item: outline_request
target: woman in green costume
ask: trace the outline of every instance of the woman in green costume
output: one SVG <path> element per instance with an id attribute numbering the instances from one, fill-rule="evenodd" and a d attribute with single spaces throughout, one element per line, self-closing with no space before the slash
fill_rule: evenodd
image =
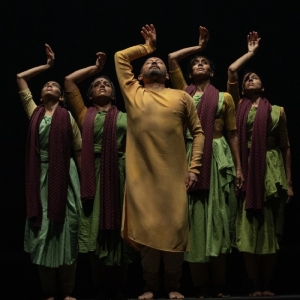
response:
<path id="1" fill-rule="evenodd" d="M 95 65 L 84 68 L 76 71 L 65 78 L 65 86 L 67 102 L 79 126 L 82 130 L 83 141 L 81 183 L 81 196 L 83 203 L 84 214 L 81 219 L 79 238 L 79 252 L 89 254 L 93 271 L 94 283 L 97 293 L 100 292 L 100 299 L 122 299 L 121 290 L 125 280 L 128 263 L 132 262 L 133 252 L 120 236 L 121 224 L 121 216 L 123 201 L 125 177 L 125 148 L 127 121 L 127 114 L 117 110 L 115 105 L 116 99 L 114 85 L 108 77 L 101 75 L 93 80 L 88 91 L 88 97 L 91 104 L 89 108 L 86 107 L 77 85 L 81 81 L 102 71 L 106 58 L 105 53 L 98 52 Z"/>
<path id="2" fill-rule="evenodd" d="M 41 105 L 36 105 L 28 88 L 27 81 L 38 74 L 51 68 L 54 63 L 54 53 L 46 44 L 47 63 L 17 74 L 17 81 L 23 106 L 30 120 L 30 125 L 27 143 L 26 168 L 26 185 L 27 217 L 25 233 L 25 251 L 30 253 L 32 262 L 38 266 L 42 289 L 47 300 L 53 300 L 59 290 L 65 300 L 75 300 L 71 295 L 74 285 L 78 238 L 79 221 L 81 212 L 81 206 L 77 168 L 71 155 L 73 151 L 78 164 L 80 162 L 81 144 L 81 136 L 78 126 L 69 112 L 61 106 L 64 100 L 62 89 L 56 81 L 50 81 L 45 84 L 41 92 Z"/>
<path id="3" fill-rule="evenodd" d="M 172 83 L 175 88 L 184 90 L 190 94 L 194 99 L 204 132 L 205 136 L 204 152 L 197 190 L 189 195 L 190 227 L 190 251 L 185 253 L 185 260 L 189 262 L 192 278 L 197 291 L 197 297 L 207 297 L 209 293 L 209 278 L 211 273 L 214 295 L 221 298 L 230 296 L 225 291 L 226 256 L 231 250 L 231 244 L 236 215 L 236 206 L 235 187 L 240 188 L 243 182 L 243 178 L 239 156 L 234 104 L 231 96 L 227 93 L 220 92 L 211 85 L 210 81 L 214 74 L 212 62 L 204 56 L 197 55 L 192 58 L 189 65 L 189 76 L 192 82 L 189 87 L 184 78 L 179 65 L 179 61 L 184 58 L 197 53 L 205 49 L 209 38 L 209 34 L 206 28 L 199 26 L 199 44 L 193 47 L 185 48 L 169 54 L 169 66 Z M 191 136 L 187 132 L 187 156 L 189 161 L 191 154 Z"/>
<path id="4" fill-rule="evenodd" d="M 293 194 L 291 175 L 291 156 L 286 124 L 286 118 L 283 107 L 272 105 L 263 97 L 264 88 L 260 77 L 255 72 L 248 72 L 243 76 L 242 89 L 243 100 L 239 99 L 238 72 L 258 50 L 260 38 L 256 32 L 251 32 L 247 37 L 248 52 L 231 64 L 228 70 L 228 91 L 233 97 L 237 110 L 237 121 L 240 144 L 241 161 L 246 181 L 241 197 L 238 202 L 238 209 L 236 227 L 236 247 L 243 253 L 248 276 L 252 281 L 252 296 L 274 296 L 271 283 L 273 278 L 276 261 L 276 254 L 279 249 L 279 242 L 282 236 L 284 211 L 285 203 L 290 201 Z"/>

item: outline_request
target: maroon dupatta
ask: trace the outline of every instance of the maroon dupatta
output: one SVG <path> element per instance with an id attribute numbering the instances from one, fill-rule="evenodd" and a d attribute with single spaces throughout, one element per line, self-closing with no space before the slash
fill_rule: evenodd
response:
<path id="1" fill-rule="evenodd" d="M 48 160 L 49 165 L 48 174 L 48 208 L 47 215 L 49 219 L 60 223 L 64 223 L 66 210 L 68 186 L 71 149 L 72 137 L 73 137 L 71 123 L 69 114 L 67 110 L 58 106 L 53 114 L 51 124 L 49 135 Z M 35 227 L 40 227 L 42 220 L 42 208 L 40 194 L 40 178 L 41 166 L 39 136 L 39 126 L 45 114 L 45 109 L 43 105 L 39 105 L 35 110 L 30 120 L 30 125 L 27 140 L 26 163 L 26 190 L 27 212 L 27 218 L 33 220 Z"/>
<path id="2" fill-rule="evenodd" d="M 108 111 L 105 117 L 101 151 L 100 166 L 100 230 L 112 230 L 119 229 L 121 224 L 120 186 L 120 178 L 118 162 L 119 160 L 118 154 L 117 139 L 116 135 L 118 111 L 115 105 L 112 105 Z M 94 153 L 94 120 L 98 111 L 96 107 L 90 107 L 87 112 L 84 120 L 82 132 L 82 155 L 81 178 L 81 196 L 82 200 L 91 200 L 95 199 L 96 187 Z"/>
<path id="3" fill-rule="evenodd" d="M 249 211 L 258 212 L 262 212 L 264 199 L 264 187 L 266 164 L 267 138 L 268 131 L 272 124 L 270 113 L 273 108 L 266 98 L 260 99 L 253 125 L 253 127 L 250 152 L 248 148 L 247 127 L 248 114 L 252 106 L 252 101 L 246 98 L 244 98 L 239 105 L 237 112 L 237 122 L 238 134 L 240 145 L 240 154 L 243 173 L 246 182 L 243 186 L 243 192 L 246 197 L 245 209 Z"/>
<path id="4" fill-rule="evenodd" d="M 204 132 L 205 138 L 202 160 L 202 165 L 200 169 L 200 173 L 198 177 L 197 185 L 193 191 L 202 190 L 209 190 L 210 186 L 210 174 L 211 166 L 212 150 L 212 146 L 214 127 L 215 117 L 218 105 L 219 97 L 219 92 L 213 85 L 209 84 L 205 89 L 197 109 L 199 119 Z M 186 88 L 186 92 L 193 97 L 197 90 L 197 87 L 193 84 L 192 84 Z"/>

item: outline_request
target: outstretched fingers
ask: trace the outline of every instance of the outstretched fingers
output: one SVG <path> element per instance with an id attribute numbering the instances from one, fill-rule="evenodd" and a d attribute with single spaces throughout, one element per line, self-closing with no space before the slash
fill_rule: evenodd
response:
<path id="1" fill-rule="evenodd" d="M 47 57 L 47 65 L 51 68 L 53 67 L 55 58 L 55 55 L 51 48 L 48 44 L 45 44 L 45 46 Z"/>
<path id="2" fill-rule="evenodd" d="M 259 46 L 259 42 L 261 39 L 260 37 L 259 39 L 258 33 L 254 31 L 252 32 L 250 32 L 247 36 L 248 51 L 252 52 L 256 52 Z"/>
<path id="3" fill-rule="evenodd" d="M 145 39 L 145 43 L 153 47 L 155 47 L 156 41 L 156 32 L 155 28 L 153 24 L 148 25 L 147 23 L 144 27 L 142 27 L 141 33 L 144 39 Z"/>
<path id="4" fill-rule="evenodd" d="M 47 56 L 52 58 L 53 60 L 55 56 L 55 55 L 51 48 L 48 44 L 45 44 L 45 47 Z"/>

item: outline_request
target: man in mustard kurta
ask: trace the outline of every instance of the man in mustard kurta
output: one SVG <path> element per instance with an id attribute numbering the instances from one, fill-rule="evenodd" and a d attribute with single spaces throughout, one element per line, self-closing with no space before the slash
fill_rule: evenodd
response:
<path id="1" fill-rule="evenodd" d="M 138 299 L 152 299 L 159 289 L 159 265 L 162 256 L 165 267 L 165 283 L 169 298 L 184 298 L 178 291 L 183 253 L 187 250 L 188 238 L 188 207 L 186 191 L 192 189 L 197 181 L 203 149 L 204 137 L 192 98 L 183 91 L 166 88 L 165 81 L 169 78 L 165 65 L 162 60 L 156 57 L 148 58 L 142 68 L 138 80 L 133 77 L 131 61 L 155 51 L 156 33 L 153 25 L 146 25 L 141 32 L 146 44 L 128 48 L 115 54 L 115 62 L 118 79 L 125 101 L 127 117 L 126 174 L 126 188 L 124 206 L 122 233 L 123 238 L 141 251 L 143 271 L 146 282 L 145 293 Z M 193 153 L 189 168 L 186 163 L 185 144 L 183 129 L 186 124 L 193 137 Z"/>

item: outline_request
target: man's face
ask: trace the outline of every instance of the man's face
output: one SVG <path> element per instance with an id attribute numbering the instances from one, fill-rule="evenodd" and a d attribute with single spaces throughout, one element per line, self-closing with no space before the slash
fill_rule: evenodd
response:
<path id="1" fill-rule="evenodd" d="M 167 73 L 167 69 L 165 64 L 164 63 L 161 59 L 156 57 L 152 57 L 152 58 L 147 59 L 143 66 L 141 70 L 141 74 L 143 77 L 152 78 L 165 78 Z"/>

